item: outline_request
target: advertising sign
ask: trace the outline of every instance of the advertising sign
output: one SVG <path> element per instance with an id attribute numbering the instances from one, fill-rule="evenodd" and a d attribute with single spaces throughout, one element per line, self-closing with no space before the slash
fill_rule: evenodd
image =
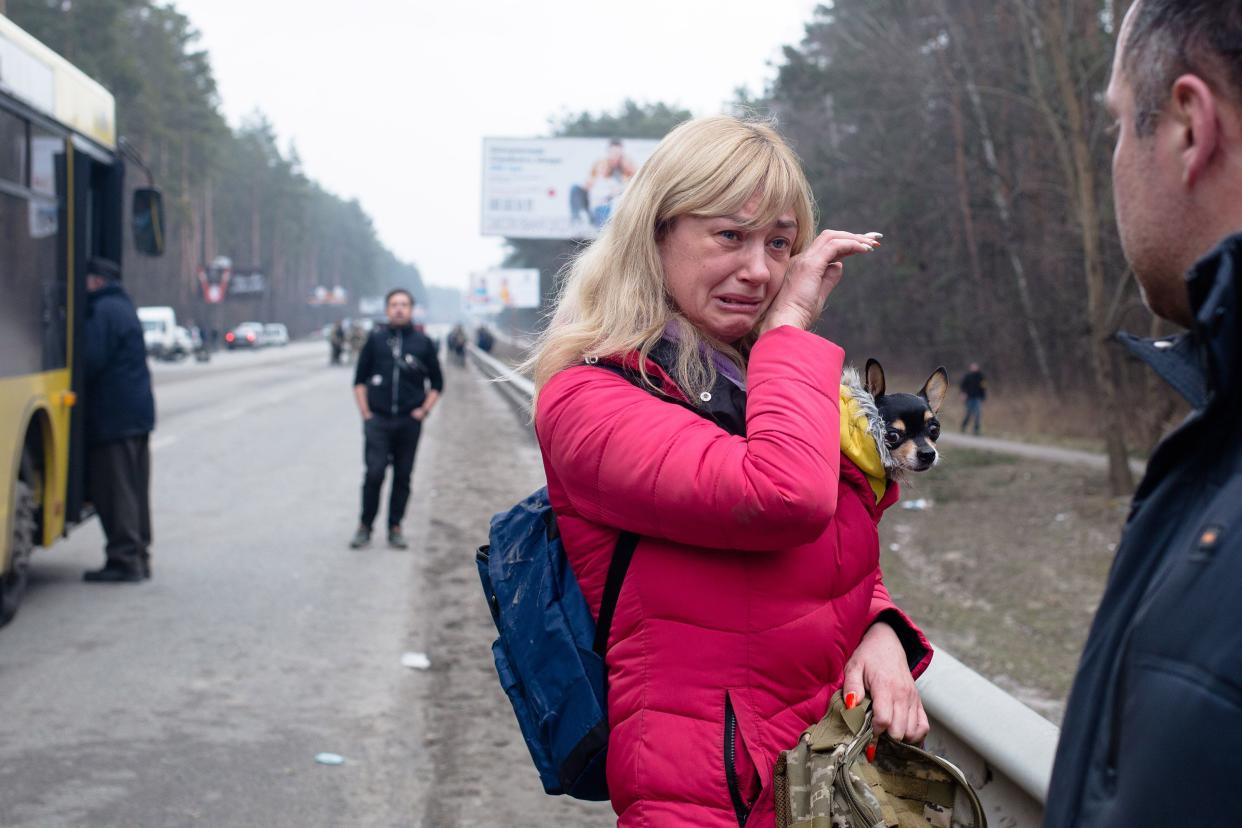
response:
<path id="1" fill-rule="evenodd" d="M 210 304 L 217 304 L 228 298 L 247 299 L 260 296 L 266 292 L 266 275 L 256 268 L 238 268 L 234 266 L 231 259 L 225 256 L 218 256 L 208 265 L 199 267 L 197 276 L 204 301 Z"/>
<path id="2" fill-rule="evenodd" d="M 647 139 L 564 138 L 527 139 L 484 138 L 483 149 L 481 234 L 520 238 L 594 239 L 640 165 L 649 157 L 659 142 Z"/>
<path id="3" fill-rule="evenodd" d="M 370 296 L 358 298 L 358 313 L 362 316 L 379 316 L 384 314 L 385 310 L 384 296 Z"/>
<path id="4" fill-rule="evenodd" d="M 228 257 L 220 256 L 213 260 L 210 265 L 199 267 L 197 275 L 204 301 L 210 304 L 217 304 L 223 301 L 228 292 L 230 281 L 232 277 L 232 261 Z"/>
<path id="5" fill-rule="evenodd" d="M 345 288 L 340 285 L 330 288 L 320 285 L 314 288 L 312 293 L 307 302 L 311 305 L 321 305 L 342 306 L 348 303 L 348 294 Z"/>
<path id="6" fill-rule="evenodd" d="M 540 304 L 540 272 L 536 269 L 502 269 L 491 269 L 483 274 L 474 274 L 471 278 L 472 282 L 469 297 L 470 302 L 477 310 L 498 311 L 507 308 L 537 308 Z"/>
<path id="7" fill-rule="evenodd" d="M 227 295 L 231 298 L 235 297 L 240 298 L 263 294 L 266 289 L 266 277 L 262 272 L 255 270 L 243 270 L 234 268 Z"/>

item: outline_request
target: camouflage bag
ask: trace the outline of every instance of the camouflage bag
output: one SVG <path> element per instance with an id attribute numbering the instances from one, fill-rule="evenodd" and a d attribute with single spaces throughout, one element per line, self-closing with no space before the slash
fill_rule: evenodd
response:
<path id="1" fill-rule="evenodd" d="M 775 802 L 778 828 L 956 828 L 986 828 L 986 817 L 977 795 L 960 770 L 946 760 L 914 746 L 898 742 L 885 735 L 879 736 L 873 760 L 864 755 L 873 738 L 870 699 L 846 711 L 840 690 L 833 697 L 826 717 L 803 732 L 796 747 L 780 754 L 774 774 Z"/>

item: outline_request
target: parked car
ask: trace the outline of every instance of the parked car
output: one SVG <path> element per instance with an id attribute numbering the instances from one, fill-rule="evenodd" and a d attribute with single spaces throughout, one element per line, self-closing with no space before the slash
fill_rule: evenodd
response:
<path id="1" fill-rule="evenodd" d="M 195 346 L 194 339 L 190 331 L 187 327 L 178 325 L 174 327 L 172 352 L 167 357 L 173 359 L 181 359 L 189 356 L 195 351 Z"/>
<path id="2" fill-rule="evenodd" d="M 175 354 L 177 342 L 176 337 L 176 316 L 173 308 L 165 306 L 138 307 L 137 313 L 143 328 L 144 343 L 148 355 L 158 358 L 171 358 Z"/>
<path id="3" fill-rule="evenodd" d="M 225 334 L 225 346 L 230 350 L 241 348 L 256 349 L 264 346 L 264 328 L 262 324 L 257 322 L 243 322 Z"/>
<path id="4" fill-rule="evenodd" d="M 263 326 L 263 344 L 266 346 L 285 346 L 289 344 L 289 336 L 287 328 L 283 323 L 268 323 Z"/>

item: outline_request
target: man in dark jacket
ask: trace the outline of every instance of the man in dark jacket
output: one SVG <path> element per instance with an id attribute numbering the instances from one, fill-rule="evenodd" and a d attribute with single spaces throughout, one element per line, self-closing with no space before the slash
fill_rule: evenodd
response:
<path id="1" fill-rule="evenodd" d="M 414 299 L 405 289 L 393 289 L 386 297 L 387 326 L 377 326 L 359 352 L 354 380 L 355 399 L 364 422 L 366 470 L 362 490 L 362 507 L 360 524 L 350 543 L 351 548 L 361 548 L 369 543 L 374 520 L 378 512 L 380 492 L 387 467 L 392 465 L 393 473 L 388 510 L 388 544 L 395 548 L 405 549 L 409 546 L 400 528 L 408 500 L 415 455 L 423 421 L 435 405 L 443 388 L 443 379 L 435 347 L 429 338 L 415 329 L 411 322 Z"/>
<path id="2" fill-rule="evenodd" d="M 1148 341 L 1126 336 L 1123 341 L 1192 404 L 1192 414 L 1156 448 L 1137 492 L 1070 696 L 1045 811 L 1046 826 L 1242 826 L 1242 573 L 1242 253 L 1242 5 L 1218 0 L 1137 0 L 1123 23 L 1107 99 L 1119 127 L 1113 169 L 1116 210 L 1123 248 L 1151 311 L 1188 329 L 1183 335 Z"/>
<path id="3" fill-rule="evenodd" d="M 85 430 L 88 447 L 88 488 L 106 536 L 106 562 L 103 569 L 85 572 L 84 579 L 91 582 L 139 582 L 151 576 L 150 553 L 151 534 L 149 500 L 150 469 L 148 435 L 154 429 L 155 413 L 142 327 L 132 302 L 118 281 L 120 273 L 116 264 L 106 259 L 92 257 L 87 266 L 88 303 L 84 327 L 83 359 L 85 370 Z"/>

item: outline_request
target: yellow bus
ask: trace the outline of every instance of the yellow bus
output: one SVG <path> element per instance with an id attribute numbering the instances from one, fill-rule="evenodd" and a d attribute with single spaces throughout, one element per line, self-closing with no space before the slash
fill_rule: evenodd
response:
<path id="1" fill-rule="evenodd" d="M 85 451 L 81 405 L 83 394 L 82 354 L 76 349 L 85 315 L 85 262 L 93 255 L 121 262 L 125 213 L 125 165 L 117 138 L 114 99 L 104 88 L 0 14 L 0 518 L 0 625 L 11 619 L 25 590 L 32 548 L 49 545 L 84 518 Z M 134 190 L 130 211 L 135 249 L 156 256 L 163 250 L 163 216 L 160 195 L 150 187 Z"/>

